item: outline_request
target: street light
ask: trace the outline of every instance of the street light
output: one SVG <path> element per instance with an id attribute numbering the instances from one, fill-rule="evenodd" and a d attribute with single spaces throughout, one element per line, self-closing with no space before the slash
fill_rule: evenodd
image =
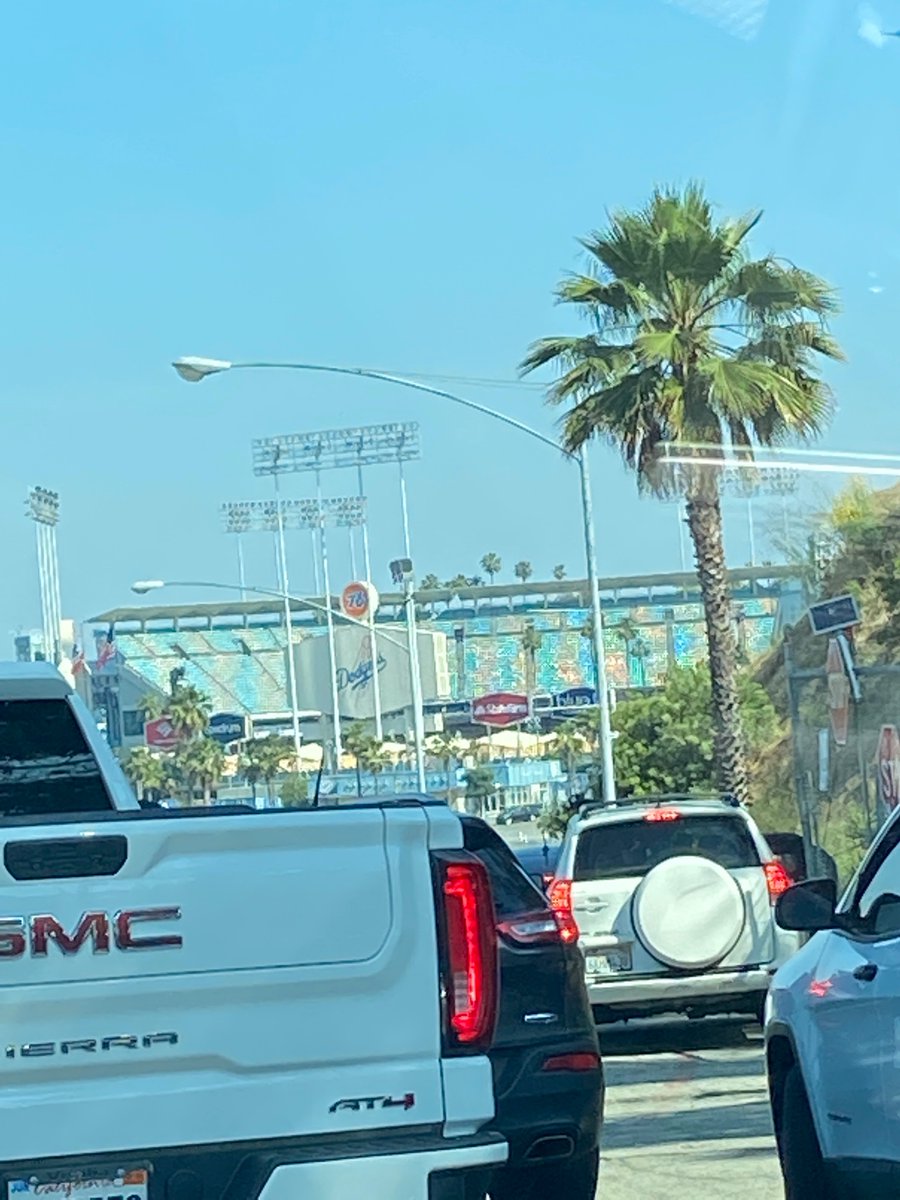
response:
<path id="1" fill-rule="evenodd" d="M 534 428 L 503 413 L 453 393 L 404 377 L 366 368 L 291 362 L 234 362 L 196 357 L 181 357 L 172 364 L 180 376 L 188 382 L 199 382 L 207 376 L 232 369 L 287 369 L 359 377 L 392 384 L 441 398 L 499 421 L 537 440 L 561 453 L 578 467 L 580 476 L 582 515 L 587 575 L 589 580 L 596 669 L 596 685 L 599 714 L 604 798 L 608 803 L 616 797 L 609 699 L 593 519 L 591 486 L 587 454 L 584 444 L 575 452 L 567 451 L 555 441 Z"/>
<path id="2" fill-rule="evenodd" d="M 61 611 L 59 573 L 56 534 L 60 505 L 58 493 L 43 487 L 33 487 L 29 492 L 26 508 L 27 514 L 35 524 L 43 632 L 43 651 L 46 659 L 56 665 L 60 663 Z"/>

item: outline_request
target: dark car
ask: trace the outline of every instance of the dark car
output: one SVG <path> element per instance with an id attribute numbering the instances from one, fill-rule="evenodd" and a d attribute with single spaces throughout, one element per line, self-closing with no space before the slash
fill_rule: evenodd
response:
<path id="1" fill-rule="evenodd" d="M 512 848 L 516 858 L 529 877 L 542 891 L 546 891 L 553 878 L 560 852 L 560 844 L 545 843 L 541 845 L 518 845 Z"/>
<path id="2" fill-rule="evenodd" d="M 598 1040 L 584 981 L 584 962 L 577 944 L 577 930 L 558 918 L 502 838 L 489 825 L 476 817 L 463 817 L 465 847 L 483 861 L 491 880 L 499 934 L 500 1002 L 496 1033 L 489 1054 L 493 1072 L 496 1112 L 491 1125 L 509 1142 L 509 1159 L 490 1186 L 491 1200 L 535 1200 L 558 1196 L 562 1200 L 593 1200 L 596 1188 L 604 1097 L 604 1082 Z"/>
<path id="3" fill-rule="evenodd" d="M 527 804 L 514 806 L 508 809 L 501 810 L 497 818 L 497 824 L 501 825 L 530 822 L 538 817 L 541 811 L 541 805 Z"/>

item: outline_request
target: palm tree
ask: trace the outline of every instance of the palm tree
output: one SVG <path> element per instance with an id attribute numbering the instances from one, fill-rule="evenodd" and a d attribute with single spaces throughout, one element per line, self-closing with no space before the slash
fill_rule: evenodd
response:
<path id="1" fill-rule="evenodd" d="M 468 577 L 461 573 L 459 573 L 448 580 L 444 586 L 450 589 L 458 589 L 465 588 L 470 586 L 470 582 Z"/>
<path id="2" fill-rule="evenodd" d="M 553 736 L 552 751 L 562 759 L 566 767 L 567 781 L 570 795 L 574 794 L 578 762 L 588 748 L 585 736 L 581 729 L 572 721 L 568 721 L 557 728 Z"/>
<path id="3" fill-rule="evenodd" d="M 561 582 L 566 578 L 567 572 L 566 568 L 564 564 L 557 564 L 553 569 L 553 576 L 556 581 Z"/>
<path id="4" fill-rule="evenodd" d="M 420 591 L 430 591 L 439 590 L 441 586 L 438 576 L 431 572 L 422 578 L 419 587 Z"/>
<path id="5" fill-rule="evenodd" d="M 521 639 L 521 643 L 525 660 L 525 677 L 529 716 L 532 712 L 533 698 L 536 686 L 536 675 L 537 671 L 536 656 L 542 644 L 542 635 L 535 627 L 533 621 L 528 621 L 525 626 Z"/>
<path id="6" fill-rule="evenodd" d="M 465 774 L 464 779 L 466 790 L 466 808 L 468 812 L 478 816 L 483 814 L 485 800 L 495 793 L 496 787 L 493 769 L 488 766 L 477 766 L 468 770 Z"/>
<path id="7" fill-rule="evenodd" d="M 174 764 L 185 784 L 186 797 L 189 804 L 193 797 L 194 791 L 198 788 L 202 789 L 204 805 L 210 805 L 212 791 L 220 781 L 225 761 L 225 749 L 220 743 L 209 737 L 199 736 L 183 741 L 173 755 Z"/>
<path id="8" fill-rule="evenodd" d="M 179 684 L 173 693 L 169 702 L 167 714 L 181 737 L 189 739 L 202 735 L 208 727 L 211 705 L 210 697 L 192 685 Z"/>
<path id="9" fill-rule="evenodd" d="M 480 565 L 482 569 L 489 578 L 492 586 L 493 585 L 495 577 L 502 570 L 502 561 L 499 555 L 494 552 L 488 552 L 481 558 Z"/>
<path id="10" fill-rule="evenodd" d="M 458 735 L 445 730 L 428 738 L 427 747 L 430 754 L 439 761 L 448 778 L 447 796 L 449 800 L 453 789 L 453 785 L 450 778 L 452 769 L 462 753 L 463 745 Z"/>
<path id="11" fill-rule="evenodd" d="M 136 747 L 130 753 L 123 765 L 125 773 L 134 786 L 138 799 L 142 801 L 148 792 L 160 792 L 165 788 L 167 777 L 166 765 L 161 758 L 145 747 Z"/>
<path id="12" fill-rule="evenodd" d="M 514 573 L 516 577 L 520 579 L 523 584 L 527 582 L 529 578 L 533 575 L 533 568 L 531 563 L 526 560 L 521 560 L 514 566 Z"/>
<path id="13" fill-rule="evenodd" d="M 667 443 L 712 446 L 715 457 L 723 457 L 725 444 L 738 446 L 738 457 L 752 461 L 754 448 L 817 435 L 829 417 L 831 396 L 818 371 L 821 358 L 840 359 L 842 353 L 825 322 L 837 308 L 835 292 L 819 277 L 771 255 L 752 260 L 746 242 L 761 214 L 719 221 L 699 184 L 679 190 L 655 190 L 645 209 L 614 213 L 608 229 L 585 238 L 582 244 L 593 262 L 591 274 L 570 276 L 559 285 L 559 300 L 574 305 L 592 326 L 584 336 L 551 336 L 532 345 L 522 365 L 526 372 L 551 363 L 562 372 L 547 396 L 552 404 L 568 406 L 563 420 L 564 446 L 573 452 L 595 435 L 616 445 L 646 491 L 683 493 L 704 605 L 711 672 L 716 757 L 722 786 L 744 800 L 747 796 L 746 769 L 736 690 L 736 651 L 726 573 L 718 471 L 688 464 L 677 477 L 659 467 L 660 452 Z"/>
<path id="14" fill-rule="evenodd" d="M 271 805 L 273 799 L 272 782 L 284 770 L 286 761 L 294 759 L 294 748 L 290 738 L 277 734 L 271 734 L 265 737 L 253 740 L 248 743 L 245 754 L 244 765 L 245 776 L 251 783 L 255 792 L 256 783 L 260 778 L 265 782 L 267 799 Z"/>

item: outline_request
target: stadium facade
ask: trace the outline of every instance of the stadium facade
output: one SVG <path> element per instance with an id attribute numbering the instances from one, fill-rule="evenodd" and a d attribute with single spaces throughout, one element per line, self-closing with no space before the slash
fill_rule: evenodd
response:
<path id="1" fill-rule="evenodd" d="M 105 669 L 115 690 L 122 745 L 126 747 L 144 740 L 139 703 L 148 693 L 168 693 L 174 672 L 210 696 L 215 712 L 243 714 L 258 728 L 286 728 L 289 721 L 286 630 L 280 602 L 258 599 L 233 603 L 142 604 L 100 612 L 88 622 L 99 647 L 113 628 L 117 655 Z M 550 697 L 594 685 L 588 585 L 584 580 L 441 589 L 417 594 L 421 630 L 445 636 L 446 668 L 433 673 L 442 694 L 425 696 L 430 724 L 468 725 L 473 699 L 495 692 L 525 693 L 528 685 L 523 633 L 531 625 L 541 638 L 535 657 L 535 712 L 551 706 Z M 705 660 L 706 646 L 702 606 L 694 573 L 610 578 L 601 581 L 608 674 L 617 694 L 660 687 L 671 668 Z M 729 572 L 738 639 L 750 658 L 768 648 L 782 622 L 792 623 L 803 611 L 802 589 L 790 567 L 745 567 Z M 299 603 L 292 605 L 294 643 L 325 636 L 324 619 Z M 383 594 L 376 621 L 379 629 L 402 623 L 403 596 Z M 310 738 L 318 736 L 319 712 L 308 707 L 301 716 Z M 104 706 L 103 671 L 94 673 L 93 706 Z"/>

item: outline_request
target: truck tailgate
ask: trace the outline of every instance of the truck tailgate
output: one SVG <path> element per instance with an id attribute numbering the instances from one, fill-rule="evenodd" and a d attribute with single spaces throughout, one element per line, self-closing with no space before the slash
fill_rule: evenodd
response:
<path id="1" fill-rule="evenodd" d="M 50 1128 L 54 1155 L 109 1151 L 138 1144 L 149 1147 L 312 1135 L 440 1123 L 444 1117 L 435 923 L 421 914 L 433 905 L 427 814 L 414 807 L 149 819 L 137 817 L 5 830 L 0 882 L 0 1004 L 4 1016 L 0 1055 L 0 1160 L 45 1156 Z"/>

